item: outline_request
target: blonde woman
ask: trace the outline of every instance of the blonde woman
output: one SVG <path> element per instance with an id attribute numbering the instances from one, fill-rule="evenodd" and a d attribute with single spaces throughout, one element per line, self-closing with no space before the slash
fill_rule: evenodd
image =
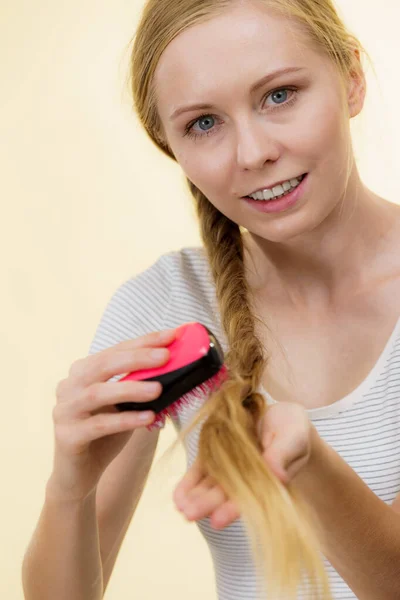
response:
<path id="1" fill-rule="evenodd" d="M 138 413 L 116 413 L 116 401 L 156 398 L 162 390 L 145 391 L 144 383 L 116 382 L 121 373 L 166 362 L 169 352 L 152 359 L 149 349 L 166 347 L 174 338 L 174 328 L 187 321 L 201 321 L 215 333 L 224 348 L 230 378 L 215 392 L 186 406 L 173 420 L 180 440 L 185 440 L 189 468 L 173 494 L 178 510 L 199 526 L 212 551 L 219 600 L 267 598 L 333 598 L 337 600 L 394 600 L 400 598 L 400 360 L 400 260 L 400 207 L 368 189 L 360 179 L 352 149 L 349 122 L 362 111 L 366 90 L 360 41 L 347 31 L 330 0 L 150 0 L 146 5 L 135 38 L 132 55 L 132 88 L 137 112 L 151 140 L 182 167 L 193 195 L 204 246 L 167 253 L 147 270 L 123 284 L 109 302 L 86 358 L 75 362 L 67 378 L 59 383 L 54 411 L 55 457 L 42 514 L 24 560 L 23 578 L 26 600 L 98 600 L 104 596 L 122 541 L 141 494 L 155 450 L 159 429 L 147 430 L 155 415 L 142 422 Z"/>

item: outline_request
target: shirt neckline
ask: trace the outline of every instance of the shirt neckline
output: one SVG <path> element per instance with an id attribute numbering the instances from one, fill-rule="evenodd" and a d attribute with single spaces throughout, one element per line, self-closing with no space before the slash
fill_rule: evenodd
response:
<path id="1" fill-rule="evenodd" d="M 317 419 L 334 416 L 348 409 L 363 397 L 366 392 L 370 389 L 377 378 L 382 371 L 400 331 L 400 316 L 381 354 L 372 368 L 364 380 L 351 392 L 342 398 L 329 405 L 310 409 L 306 409 L 310 418 Z M 260 393 L 265 396 L 269 404 L 278 403 L 269 393 L 261 383 L 259 389 Z"/>

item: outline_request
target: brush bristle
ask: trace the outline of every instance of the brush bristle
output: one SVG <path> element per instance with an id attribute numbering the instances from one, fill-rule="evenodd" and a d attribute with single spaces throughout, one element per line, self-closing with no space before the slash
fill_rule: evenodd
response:
<path id="1" fill-rule="evenodd" d="M 223 364 L 218 372 L 200 385 L 194 388 L 189 392 L 178 398 L 175 402 L 156 414 L 156 417 L 154 421 L 148 428 L 150 430 L 161 427 L 164 425 L 166 417 L 173 418 L 177 416 L 182 407 L 190 405 L 194 399 L 202 398 L 212 392 L 222 383 L 227 379 L 228 373 L 228 368 Z"/>

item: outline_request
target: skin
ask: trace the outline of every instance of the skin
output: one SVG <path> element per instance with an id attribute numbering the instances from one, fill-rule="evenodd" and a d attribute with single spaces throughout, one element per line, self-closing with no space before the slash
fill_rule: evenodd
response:
<path id="1" fill-rule="evenodd" d="M 346 84 L 345 98 L 341 96 L 339 74 L 330 60 L 311 45 L 299 28 L 289 29 L 285 20 L 270 13 L 258 2 L 237 2 L 222 14 L 182 32 L 167 47 L 160 59 L 155 76 L 158 109 L 165 139 L 185 174 L 224 215 L 245 228 L 246 261 L 250 283 L 260 298 L 272 288 L 283 305 L 322 312 L 343 304 L 351 294 L 373 285 L 374 280 L 389 275 L 388 258 L 398 252 L 399 207 L 373 193 L 361 181 L 354 159 L 350 135 L 350 120 L 360 114 L 365 100 L 366 83 L 363 74 L 355 69 Z M 326 552 L 333 564 L 361 598 L 383 598 L 368 578 L 357 578 L 357 572 L 374 573 L 373 562 L 355 564 L 352 557 L 364 557 L 363 549 L 374 542 L 386 563 L 379 566 L 389 585 L 400 577 L 384 569 L 394 563 L 391 542 L 384 542 L 386 531 L 363 540 L 364 524 L 379 512 L 379 520 L 387 529 L 388 540 L 393 538 L 393 510 L 382 503 L 363 483 L 349 466 L 321 440 L 302 405 L 280 401 L 268 410 L 259 428 L 265 461 L 283 483 L 296 482 L 328 528 L 333 510 L 326 498 L 343 499 L 343 489 L 362 497 L 353 519 L 352 539 L 346 537 L 349 517 L 336 510 L 337 529 L 342 537 Z M 240 516 L 221 488 L 196 462 L 179 483 L 174 494 L 175 505 L 189 521 L 210 516 L 213 527 L 224 528 Z M 241 197 L 261 188 L 302 174 L 309 173 L 307 192 L 295 207 L 279 214 L 262 214 L 252 209 Z M 300 66 L 305 71 L 279 76 L 252 93 L 249 88 L 257 81 L 275 69 Z M 175 118 L 171 116 L 178 108 L 198 103 L 209 103 L 213 108 L 192 110 Z M 327 479 L 323 498 L 319 499 L 317 490 L 323 477 Z M 189 124 L 200 137 L 192 138 L 184 133 Z M 347 183 L 344 175 L 350 156 L 351 169 Z M 360 546 L 359 553 L 354 551 L 355 538 Z M 392 508 L 398 511 L 400 503 L 397 499 Z M 347 564 L 341 564 L 341 556 L 346 556 Z M 360 529 L 354 532 L 360 516 Z"/>

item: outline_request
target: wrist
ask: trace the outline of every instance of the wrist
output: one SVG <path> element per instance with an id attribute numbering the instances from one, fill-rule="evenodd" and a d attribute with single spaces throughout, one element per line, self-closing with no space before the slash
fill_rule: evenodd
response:
<path id="1" fill-rule="evenodd" d="M 53 473 L 47 481 L 45 488 L 45 500 L 53 503 L 69 505 L 83 505 L 96 499 L 97 487 L 86 493 L 81 493 L 73 492 L 73 490 L 69 490 L 62 486 Z"/>

